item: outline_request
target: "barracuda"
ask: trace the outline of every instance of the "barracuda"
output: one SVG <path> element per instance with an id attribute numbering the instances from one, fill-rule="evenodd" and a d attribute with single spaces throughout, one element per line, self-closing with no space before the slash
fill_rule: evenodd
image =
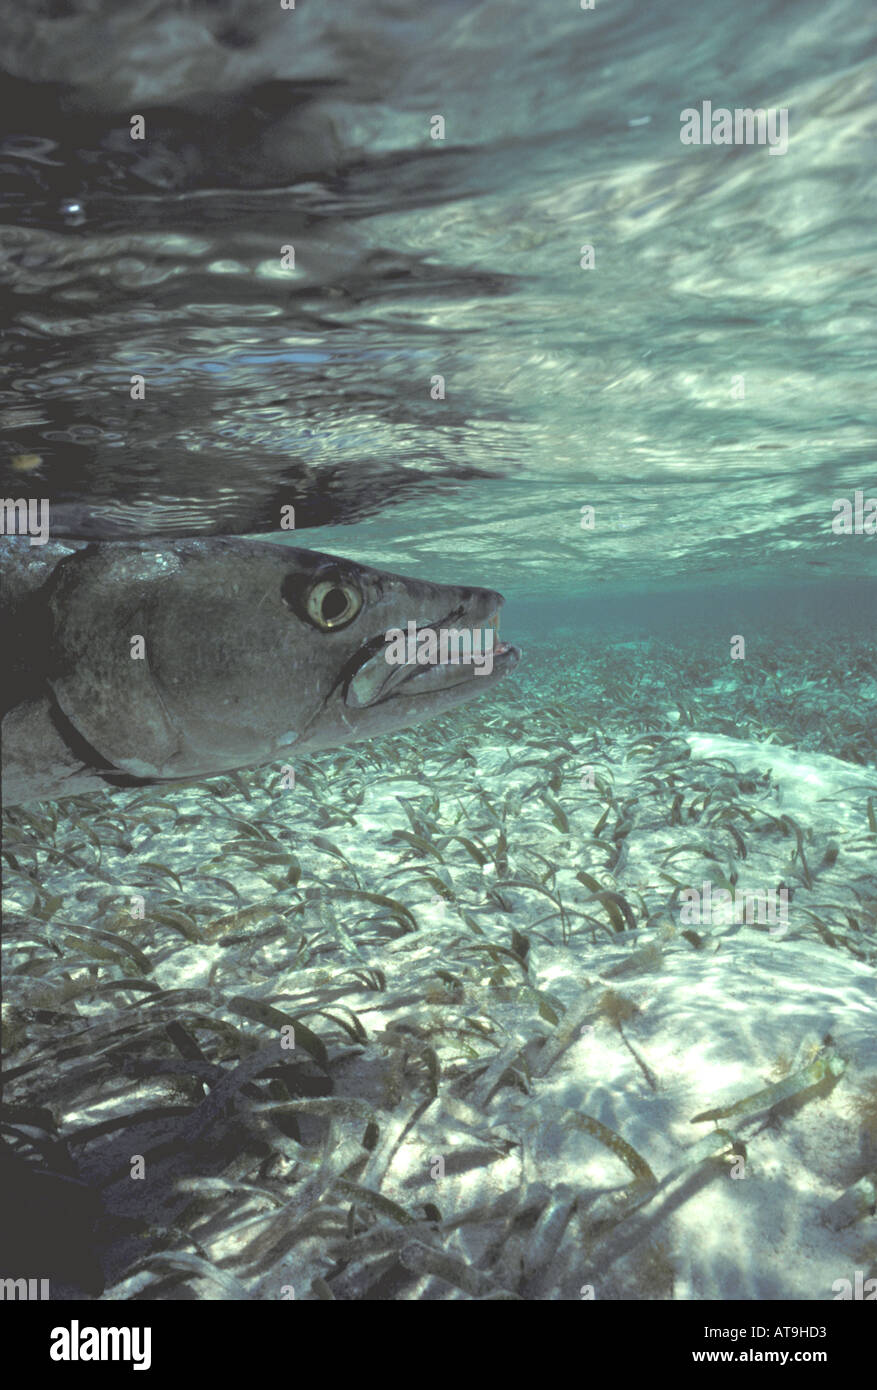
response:
<path id="1" fill-rule="evenodd" d="M 492 645 L 492 669 L 447 659 L 394 666 L 387 658 L 390 631 L 442 632 L 445 628 L 497 630 L 502 596 L 488 589 L 446 586 L 398 576 L 318 552 L 234 538 L 88 543 L 55 541 L 31 547 L 26 536 L 1 539 L 3 687 L 2 692 L 3 799 L 6 805 L 76 794 L 94 789 L 186 780 L 289 759 L 295 752 L 338 746 L 415 724 L 484 692 L 518 663 L 520 651 L 506 642 Z"/>

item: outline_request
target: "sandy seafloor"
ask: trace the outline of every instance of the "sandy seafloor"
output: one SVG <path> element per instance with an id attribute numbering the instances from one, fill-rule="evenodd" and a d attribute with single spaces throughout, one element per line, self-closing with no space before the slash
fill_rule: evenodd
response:
<path id="1" fill-rule="evenodd" d="M 839 1280 L 877 1277 L 877 839 L 873 655 L 847 650 L 848 672 L 819 672 L 815 645 L 810 665 L 692 683 L 687 654 L 639 646 L 633 678 L 628 643 L 578 667 L 560 641 L 533 653 L 532 676 L 509 679 L 490 700 L 419 728 L 302 762 L 290 791 L 270 768 L 196 785 L 102 794 L 10 812 L 4 832 L 6 1133 L 29 1163 L 99 1189 L 101 1206 L 88 1251 L 53 1246 L 55 1297 L 155 1298 L 528 1299 L 835 1299 Z M 744 890 L 790 889 L 787 924 L 680 920 L 679 890 L 705 883 Z M 145 1159 L 145 1177 L 131 1178 L 132 1155 Z M 72 1205 L 86 1189 L 60 1182 Z"/>

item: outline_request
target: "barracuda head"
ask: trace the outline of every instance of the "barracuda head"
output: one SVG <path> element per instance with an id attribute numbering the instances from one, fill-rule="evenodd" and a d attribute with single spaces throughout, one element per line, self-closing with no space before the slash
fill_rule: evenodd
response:
<path id="1" fill-rule="evenodd" d="M 85 764 L 101 766 L 103 780 L 188 778 L 287 759 L 298 750 L 337 746 L 413 724 L 485 692 L 518 663 L 519 650 L 496 640 L 501 595 L 487 589 L 444 586 L 397 576 L 328 555 L 263 542 L 210 538 L 157 543 L 127 542 L 88 545 L 63 559 L 39 593 L 46 607 L 44 682 L 55 707 L 55 725 Z"/>

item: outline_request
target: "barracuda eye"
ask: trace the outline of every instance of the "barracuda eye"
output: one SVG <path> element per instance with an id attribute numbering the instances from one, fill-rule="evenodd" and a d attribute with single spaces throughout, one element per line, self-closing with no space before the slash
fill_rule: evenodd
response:
<path id="1" fill-rule="evenodd" d="M 304 607 L 307 618 L 315 626 L 325 631 L 335 630 L 346 626 L 356 617 L 362 608 L 363 598 L 359 589 L 346 580 L 323 579 L 314 584 L 306 593 Z"/>

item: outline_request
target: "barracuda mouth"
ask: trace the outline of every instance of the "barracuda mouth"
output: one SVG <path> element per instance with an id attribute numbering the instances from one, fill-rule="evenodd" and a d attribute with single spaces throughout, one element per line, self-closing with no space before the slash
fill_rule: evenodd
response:
<path id="1" fill-rule="evenodd" d="M 405 632 L 400 629 L 388 629 L 363 647 L 346 672 L 342 688 L 344 703 L 353 708 L 371 707 L 400 695 L 418 697 L 450 690 L 458 686 L 485 685 L 517 662 L 519 650 L 507 642 L 499 642 L 499 613 L 496 609 L 481 627 L 465 628 L 459 625 L 463 615 L 458 611 L 439 620 L 421 624 L 409 623 Z"/>

